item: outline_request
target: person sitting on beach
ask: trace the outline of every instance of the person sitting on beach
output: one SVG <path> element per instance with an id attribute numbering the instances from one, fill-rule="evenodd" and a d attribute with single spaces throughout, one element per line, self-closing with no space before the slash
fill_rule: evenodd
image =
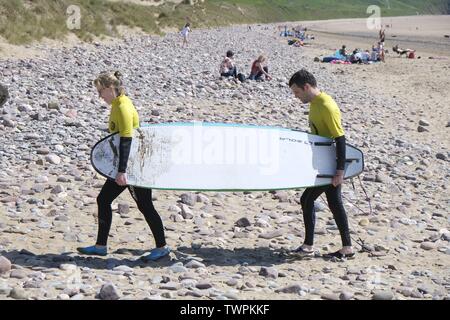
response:
<path id="1" fill-rule="evenodd" d="M 368 63 L 370 60 L 370 54 L 369 50 L 365 50 L 365 51 L 359 53 L 361 59 L 363 63 Z"/>
<path id="2" fill-rule="evenodd" d="M 371 56 L 370 60 L 375 62 L 378 61 L 379 61 L 379 55 L 378 48 L 373 45 L 372 48 Z"/>
<path id="3" fill-rule="evenodd" d="M 342 56 L 346 57 L 347 56 L 346 45 L 343 45 L 341 49 L 339 50 L 339 54 Z"/>
<path id="4" fill-rule="evenodd" d="M 352 54 L 353 55 L 350 55 L 349 61 L 353 64 L 359 63 L 360 65 L 362 62 L 362 60 L 360 55 L 359 54 L 359 50 L 357 49 L 355 49 Z"/>
<path id="5" fill-rule="evenodd" d="M 261 80 L 261 78 L 264 74 L 266 80 L 270 80 L 273 78 L 269 75 L 268 71 L 268 67 L 263 65 L 266 63 L 267 59 L 264 55 L 260 55 L 252 64 L 251 71 L 249 77 L 250 80 Z"/>
<path id="6" fill-rule="evenodd" d="M 334 55 L 332 56 L 327 56 L 322 59 L 322 62 L 326 63 L 330 63 L 336 60 L 343 61 L 347 61 L 346 47 L 345 45 L 340 49 L 335 51 Z"/>
<path id="7" fill-rule="evenodd" d="M 234 53 L 230 50 L 226 51 L 226 56 L 221 63 L 219 72 L 222 77 L 231 77 L 237 78 L 237 69 L 232 59 L 233 59 Z"/>
<path id="8" fill-rule="evenodd" d="M 400 57 L 405 54 L 407 58 L 408 56 L 411 52 L 414 53 L 415 51 L 416 50 L 409 49 L 405 49 L 399 48 L 398 44 L 393 47 L 393 51 L 400 55 Z"/>

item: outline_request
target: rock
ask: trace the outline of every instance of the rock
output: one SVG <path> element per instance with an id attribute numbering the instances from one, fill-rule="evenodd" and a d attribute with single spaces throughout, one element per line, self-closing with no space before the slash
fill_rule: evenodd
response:
<path id="1" fill-rule="evenodd" d="M 359 225 L 364 227 L 368 226 L 370 222 L 369 223 L 369 219 L 365 218 L 363 218 L 359 221 Z"/>
<path id="2" fill-rule="evenodd" d="M 11 262 L 6 258 L 2 256 L 0 256 L 0 275 L 4 273 L 6 273 L 10 271 L 11 269 Z"/>
<path id="3" fill-rule="evenodd" d="M 427 250 L 427 251 L 436 249 L 436 244 L 432 242 L 422 242 L 420 246 L 422 249 Z"/>
<path id="4" fill-rule="evenodd" d="M 211 283 L 203 281 L 204 282 L 200 282 L 195 285 L 196 288 L 201 290 L 205 290 L 213 287 Z"/>
<path id="5" fill-rule="evenodd" d="M 47 104 L 47 108 L 50 110 L 60 110 L 60 107 L 58 103 L 56 102 L 51 102 Z"/>
<path id="6" fill-rule="evenodd" d="M 102 286 L 98 295 L 98 297 L 102 300 L 117 300 L 121 298 L 121 294 L 115 286 L 111 283 L 107 283 Z"/>
<path id="7" fill-rule="evenodd" d="M 185 267 L 184 267 L 182 262 L 178 262 L 169 267 L 170 268 L 168 269 L 174 273 L 184 273 L 188 271 L 189 270 Z"/>
<path id="8" fill-rule="evenodd" d="M 169 205 L 168 211 L 171 212 L 177 213 L 181 213 L 181 208 L 175 205 L 171 205 L 170 207 Z"/>
<path id="9" fill-rule="evenodd" d="M 84 295 L 80 293 L 74 295 L 69 299 L 74 300 L 84 300 Z"/>
<path id="10" fill-rule="evenodd" d="M 294 285 L 289 285 L 280 289 L 276 289 L 275 292 L 278 293 L 299 293 L 302 289 L 302 287 L 301 286 L 297 284 L 292 284 Z"/>
<path id="11" fill-rule="evenodd" d="M 58 156 L 54 154 L 50 154 L 45 157 L 45 160 L 52 164 L 53 164 L 57 165 L 61 163 L 61 158 Z"/>
<path id="12" fill-rule="evenodd" d="M 227 280 L 226 284 L 229 286 L 232 286 L 233 287 L 237 285 L 238 284 L 238 280 L 234 278 L 230 278 L 232 279 Z"/>
<path id="13" fill-rule="evenodd" d="M 260 275 L 267 278 L 277 279 L 278 277 L 278 272 L 275 268 L 271 267 L 261 267 L 259 274 Z"/>
<path id="14" fill-rule="evenodd" d="M 389 291 L 377 291 L 373 293 L 372 300 L 392 300 L 394 297 L 393 293 Z"/>
<path id="15" fill-rule="evenodd" d="M 14 269 L 16 270 L 12 270 L 10 274 L 10 278 L 23 279 L 27 277 L 27 275 L 23 270 L 19 269 Z"/>
<path id="16" fill-rule="evenodd" d="M 206 266 L 202 263 L 198 261 L 194 260 L 192 260 L 188 262 L 185 266 L 187 268 L 191 268 L 195 269 L 200 268 L 206 268 Z"/>
<path id="17" fill-rule="evenodd" d="M 390 182 L 391 181 L 390 177 L 382 173 L 377 173 L 375 178 L 375 182 L 383 183 L 386 184 Z"/>
<path id="18" fill-rule="evenodd" d="M 285 191 L 276 191 L 274 195 L 274 198 L 280 200 L 278 201 L 282 203 L 286 202 L 289 202 L 289 194 Z"/>
<path id="19" fill-rule="evenodd" d="M 421 119 L 419 122 L 419 125 L 422 126 L 430 126 L 429 122 L 425 120 Z"/>
<path id="20" fill-rule="evenodd" d="M 428 132 L 430 131 L 426 128 L 422 126 L 418 126 L 417 131 L 420 132 Z"/>
<path id="21" fill-rule="evenodd" d="M 259 238 L 267 239 L 271 239 L 282 236 L 284 234 L 282 230 L 275 230 L 273 231 L 259 234 Z"/>
<path id="22" fill-rule="evenodd" d="M 170 220 L 174 222 L 180 222 L 184 220 L 183 216 L 180 214 L 176 213 L 172 213 L 169 217 Z"/>
<path id="23" fill-rule="evenodd" d="M 130 211 L 130 209 L 129 204 L 125 203 L 119 203 L 118 206 L 118 213 L 121 215 L 127 215 Z"/>
<path id="24" fill-rule="evenodd" d="M 160 286 L 159 289 L 164 290 L 172 290 L 174 291 L 180 289 L 180 284 L 178 283 L 173 282 L 169 282 Z"/>
<path id="25" fill-rule="evenodd" d="M 326 205 L 321 202 L 317 201 L 316 200 L 314 204 L 315 208 L 315 211 L 318 212 L 323 212 L 327 210 L 329 208 Z"/>
<path id="26" fill-rule="evenodd" d="M 52 187 L 51 194 L 59 194 L 65 192 L 65 190 L 63 186 L 62 185 L 59 185 L 55 186 L 53 189 Z"/>
<path id="27" fill-rule="evenodd" d="M 3 124 L 5 127 L 14 128 L 17 126 L 16 122 L 12 121 L 14 120 L 9 119 L 5 119 L 4 121 L 3 119 Z"/>
<path id="28" fill-rule="evenodd" d="M 192 219 L 194 216 L 190 208 L 185 204 L 181 204 L 181 214 L 184 219 Z"/>
<path id="29" fill-rule="evenodd" d="M 9 296 L 12 289 L 13 288 L 11 288 L 6 284 L 8 283 L 4 283 L 0 282 L 0 295 L 4 295 Z"/>
<path id="30" fill-rule="evenodd" d="M 196 204 L 197 200 L 197 195 L 194 193 L 185 193 L 180 196 L 181 202 L 185 204 L 190 206 L 194 206 Z"/>
<path id="31" fill-rule="evenodd" d="M 134 272 L 133 268 L 130 267 L 125 265 L 121 265 L 116 267 L 115 268 L 114 266 L 113 271 L 118 271 L 130 274 L 133 274 Z"/>
<path id="32" fill-rule="evenodd" d="M 17 300 L 24 300 L 28 299 L 28 295 L 24 289 L 20 287 L 16 287 L 10 292 L 9 297 L 10 297 Z"/>
<path id="33" fill-rule="evenodd" d="M 340 300 L 340 296 L 336 294 L 332 293 L 323 293 L 325 294 L 321 294 L 321 299 L 326 300 Z"/>
<path id="34" fill-rule="evenodd" d="M 251 226 L 251 224 L 249 220 L 247 219 L 249 218 L 244 217 L 235 222 L 235 225 L 239 227 L 242 227 L 243 228 Z"/>
<path id="35" fill-rule="evenodd" d="M 447 159 L 446 155 L 442 153 L 437 153 L 436 156 L 437 159 L 446 161 Z"/>
<path id="36" fill-rule="evenodd" d="M 347 291 L 343 291 L 339 296 L 339 300 L 351 300 L 353 297 L 354 296 L 353 293 Z"/>
<path id="37" fill-rule="evenodd" d="M 258 227 L 265 228 L 269 228 L 270 226 L 269 222 L 264 219 L 260 218 L 255 222 L 255 226 Z"/>
<path id="38" fill-rule="evenodd" d="M 197 197 L 197 202 L 203 203 L 206 204 L 210 202 L 209 198 L 206 196 L 202 194 L 198 194 Z"/>

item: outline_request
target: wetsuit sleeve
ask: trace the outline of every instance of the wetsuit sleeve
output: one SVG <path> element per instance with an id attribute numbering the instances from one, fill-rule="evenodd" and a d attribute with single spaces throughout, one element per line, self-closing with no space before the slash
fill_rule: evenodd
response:
<path id="1" fill-rule="evenodd" d="M 345 136 L 341 136 L 336 138 L 335 137 L 336 144 L 336 148 L 337 166 L 337 170 L 343 170 L 345 169 L 346 155 L 346 143 Z"/>
<path id="2" fill-rule="evenodd" d="M 118 172 L 125 173 L 126 171 L 129 155 L 131 146 L 132 138 L 130 137 L 120 137 L 119 154 L 119 167 Z"/>
<path id="3" fill-rule="evenodd" d="M 132 138 L 133 136 L 133 114 L 130 109 L 131 108 L 126 108 L 126 106 L 120 106 L 119 109 L 118 123 L 119 125 L 119 133 L 120 137 L 128 137 Z"/>
<path id="4" fill-rule="evenodd" d="M 321 110 L 321 116 L 323 121 L 327 127 L 332 137 L 335 138 L 340 137 L 344 135 L 344 131 L 341 124 L 341 115 L 339 110 L 337 106 L 333 103 L 327 102 Z"/>
<path id="5" fill-rule="evenodd" d="M 123 105 L 119 107 L 119 118 L 118 116 L 119 130 L 120 141 L 119 150 L 119 172 L 126 172 L 127 164 L 129 156 L 132 138 L 133 136 L 133 115 L 130 109 L 131 108 L 127 108 Z"/>

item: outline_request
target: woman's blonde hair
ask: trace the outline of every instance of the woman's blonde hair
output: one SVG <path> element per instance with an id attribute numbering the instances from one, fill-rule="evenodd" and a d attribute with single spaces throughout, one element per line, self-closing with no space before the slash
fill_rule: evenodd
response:
<path id="1" fill-rule="evenodd" d="M 122 74 L 118 71 L 114 71 L 116 72 L 102 72 L 93 82 L 94 85 L 98 88 L 112 88 L 116 89 L 116 94 L 121 95 L 125 94 L 125 90 L 123 86 L 122 85 Z"/>
<path id="2" fill-rule="evenodd" d="M 263 62 L 267 59 L 265 55 L 260 55 L 257 60 L 257 61 L 262 63 Z"/>

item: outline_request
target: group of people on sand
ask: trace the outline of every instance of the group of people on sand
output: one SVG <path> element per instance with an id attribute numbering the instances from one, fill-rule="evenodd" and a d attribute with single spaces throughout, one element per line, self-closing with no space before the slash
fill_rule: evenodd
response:
<path id="1" fill-rule="evenodd" d="M 265 55 L 261 55 L 256 59 L 252 63 L 250 72 L 248 77 L 241 73 L 238 73 L 237 67 L 234 61 L 234 54 L 232 50 L 228 50 L 225 56 L 220 64 L 219 70 L 220 76 L 225 78 L 232 77 L 239 80 L 239 81 L 244 82 L 246 79 L 251 80 L 262 81 L 264 76 L 264 80 L 271 80 L 272 78 L 269 74 L 269 70 L 267 64 L 267 58 Z"/>
<path id="2" fill-rule="evenodd" d="M 148 262 L 155 261 L 169 254 L 171 249 L 166 242 L 165 232 L 162 220 L 152 203 L 152 190 L 140 187 L 127 185 L 127 167 L 131 144 L 134 136 L 134 132 L 140 125 L 139 116 L 133 103 L 126 93 L 120 72 L 103 72 L 92 82 L 99 97 L 111 107 L 108 125 L 110 133 L 118 133 L 120 138 L 118 172 L 115 178 L 106 180 L 97 198 L 98 210 L 98 231 L 95 245 L 77 248 L 80 254 L 104 256 L 108 254 L 107 244 L 112 220 L 112 212 L 111 203 L 127 188 L 136 203 L 139 211 L 143 214 L 155 240 L 155 247 L 141 258 Z M 346 161 L 346 141 L 341 119 L 340 109 L 332 97 L 319 89 L 314 75 L 303 68 L 293 74 L 289 81 L 289 86 L 294 96 L 304 103 L 310 103 L 310 108 L 308 117 L 311 133 L 333 139 L 336 145 L 336 169 L 330 184 L 322 186 L 306 188 L 301 197 L 300 204 L 302 209 L 305 228 L 305 236 L 302 245 L 290 252 L 295 255 L 301 257 L 319 255 L 314 247 L 315 215 L 315 201 L 321 194 L 325 193 L 329 206 L 338 227 L 341 236 L 342 246 L 340 250 L 323 255 L 324 258 L 333 259 L 353 258 L 355 254 L 352 245 L 346 212 L 343 205 L 341 193 Z M 253 62 L 249 79 L 257 79 L 264 76 L 269 79 L 268 69 L 264 67 L 265 57 L 261 56 Z M 232 62 L 232 53 L 228 52 L 226 57 L 227 67 L 222 74 L 234 77 L 238 73 Z"/>
<path id="3" fill-rule="evenodd" d="M 380 28 L 379 35 L 379 41 L 373 45 L 371 51 L 367 50 L 355 49 L 352 53 L 348 53 L 344 44 L 341 49 L 337 50 L 333 56 L 323 58 L 322 61 L 325 62 L 340 63 L 349 64 L 362 63 L 385 62 L 385 55 L 387 51 L 385 49 L 385 30 Z M 415 50 L 407 48 L 407 49 L 400 48 L 397 43 L 393 48 L 393 52 L 397 53 L 400 57 L 404 55 L 408 58 L 413 59 L 415 58 Z"/>
<path id="4" fill-rule="evenodd" d="M 376 62 L 384 62 L 385 60 L 384 51 L 379 42 L 377 45 L 373 45 L 371 50 L 363 50 L 356 47 L 351 53 L 347 51 L 346 45 L 344 45 L 331 56 L 327 56 L 318 61 L 327 63 L 340 64 L 368 64 Z"/>

